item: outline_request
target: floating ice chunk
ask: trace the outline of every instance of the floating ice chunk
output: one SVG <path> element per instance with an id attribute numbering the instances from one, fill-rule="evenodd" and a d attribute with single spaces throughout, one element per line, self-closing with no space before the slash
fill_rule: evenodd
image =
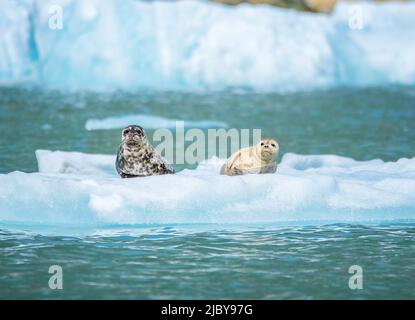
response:
<path id="1" fill-rule="evenodd" d="M 357 161 L 351 158 L 334 155 L 301 155 L 290 153 L 285 153 L 279 168 L 288 171 L 293 169 L 310 173 L 316 173 L 334 176 L 335 175 L 348 176 L 350 177 L 355 174 L 362 176 L 363 174 L 366 179 L 373 177 L 383 177 L 388 174 L 397 174 L 408 177 L 415 178 L 414 165 L 415 161 L 412 159 L 402 158 L 395 162 L 385 162 L 379 159 L 375 159 L 367 161 Z"/>
<path id="2" fill-rule="evenodd" d="M 137 114 L 139 115 L 128 115 L 116 117 L 109 117 L 102 119 L 88 119 L 85 125 L 86 130 L 99 130 L 123 128 L 129 125 L 134 124 L 140 125 L 146 129 L 157 129 L 161 128 L 174 129 L 179 121 L 184 121 L 182 120 L 172 119 L 151 115 Z M 186 120 L 183 124 L 187 127 L 198 128 L 209 128 L 226 127 L 228 126 L 225 122 L 209 120 L 193 121 Z"/>
<path id="3" fill-rule="evenodd" d="M 296 170 L 301 170 L 316 169 L 324 167 L 342 167 L 340 168 L 355 166 L 359 163 L 358 162 L 350 158 L 333 155 L 299 155 L 291 153 L 285 153 L 283 159 L 283 164 L 288 167 L 292 168 Z"/>
<path id="4" fill-rule="evenodd" d="M 57 173 L 79 175 L 93 175 L 97 176 L 116 175 L 115 166 L 115 156 L 109 155 L 104 155 L 88 154 L 77 152 L 67 152 L 43 150 L 37 150 L 36 155 L 39 173 Z"/>
<path id="5" fill-rule="evenodd" d="M 183 170 L 174 175 L 170 175 L 131 179 L 120 179 L 112 168 L 114 156 L 92 155 L 78 153 L 37 151 L 40 173 L 15 172 L 0 175 L 0 222 L 23 222 L 27 224 L 60 224 L 78 227 L 100 225 L 130 224 L 217 223 L 245 223 L 284 222 L 297 223 L 307 221 L 350 222 L 382 221 L 400 219 L 415 219 L 415 159 L 401 159 L 395 162 L 384 162 L 380 160 L 362 161 L 331 155 L 318 156 L 284 155 L 276 174 L 236 176 L 232 177 L 219 175 L 219 169 L 225 160 L 214 158 L 203 162 L 194 170 Z"/>

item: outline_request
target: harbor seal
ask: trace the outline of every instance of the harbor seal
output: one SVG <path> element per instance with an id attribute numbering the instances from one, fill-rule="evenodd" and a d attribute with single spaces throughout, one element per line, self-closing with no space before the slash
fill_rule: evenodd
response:
<path id="1" fill-rule="evenodd" d="M 116 169 L 119 175 L 123 178 L 142 177 L 154 175 L 171 174 L 175 173 L 173 168 L 154 148 L 148 141 L 144 130 L 142 127 L 135 125 L 131 125 L 123 129 L 122 134 L 122 141 L 118 150 L 116 161 Z"/>
<path id="2" fill-rule="evenodd" d="M 279 147 L 278 143 L 272 139 L 263 139 L 255 146 L 241 149 L 233 154 L 222 167 L 219 174 L 233 176 L 254 173 L 260 174 L 267 173 L 274 173 L 277 168 L 277 163 L 276 159 L 278 155 Z"/>

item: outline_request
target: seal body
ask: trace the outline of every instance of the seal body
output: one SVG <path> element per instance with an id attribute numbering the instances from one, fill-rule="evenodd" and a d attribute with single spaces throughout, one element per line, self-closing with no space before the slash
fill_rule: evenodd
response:
<path id="1" fill-rule="evenodd" d="M 131 125 L 123 129 L 122 134 L 122 141 L 118 150 L 116 160 L 116 169 L 119 175 L 123 178 L 142 177 L 154 175 L 171 174 L 175 173 L 173 168 L 154 148 L 148 141 L 144 130 L 142 127 L 135 125 Z"/>
<path id="2" fill-rule="evenodd" d="M 230 176 L 248 174 L 252 174 L 275 173 L 277 168 L 277 163 L 276 159 L 278 155 L 279 147 L 277 142 L 272 139 L 263 139 L 255 146 L 241 149 L 233 154 L 222 167 L 219 174 Z"/>

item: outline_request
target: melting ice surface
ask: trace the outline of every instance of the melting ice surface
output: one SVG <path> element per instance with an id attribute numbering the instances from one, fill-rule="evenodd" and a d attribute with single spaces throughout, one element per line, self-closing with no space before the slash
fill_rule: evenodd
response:
<path id="1" fill-rule="evenodd" d="M 2 0 L 0 4 L 0 82 L 8 84 L 29 81 L 45 86 L 64 88 L 116 89 L 159 88 L 183 89 L 220 88 L 230 86 L 277 90 L 313 89 L 340 86 L 357 86 L 391 84 L 415 84 L 415 3 L 396 3 L 384 4 L 360 3 L 358 8 L 353 4 L 339 3 L 334 13 L 329 15 L 304 13 L 268 6 L 243 5 L 231 7 L 204 1 L 162 1 L 148 2 L 128 0 L 34 0 L 20 1 Z M 49 27 L 51 5 L 61 5 L 64 15 L 63 30 L 54 30 Z"/>
<path id="2" fill-rule="evenodd" d="M 109 117 L 102 119 L 88 119 L 85 125 L 86 130 L 101 130 L 110 129 L 123 128 L 129 125 L 138 123 L 143 127 L 148 129 L 169 128 L 173 129 L 176 128 L 177 122 L 184 120 L 166 118 L 152 115 L 139 114 L 137 115 L 128 115 L 116 117 Z M 226 123 L 219 121 L 208 120 L 194 121 L 188 121 L 184 121 L 184 125 L 188 127 L 202 128 L 223 127 L 227 127 Z"/>
<path id="3" fill-rule="evenodd" d="M 219 176 L 218 171 L 224 160 L 213 158 L 200 164 L 195 170 L 184 170 L 174 175 L 170 175 L 131 179 L 122 179 L 117 176 L 114 167 L 114 155 L 96 155 L 72 152 L 38 150 L 36 154 L 38 161 L 39 173 L 14 172 L 0 175 L 0 221 L 16 223 L 70 225 L 74 226 L 101 225 L 223 223 L 274 223 L 310 221 L 353 222 L 374 222 L 415 218 L 415 158 L 407 159 L 403 158 L 395 162 L 385 162 L 381 160 L 363 161 L 332 155 L 310 155 L 284 154 L 276 174 L 241 176 L 237 177 Z"/>

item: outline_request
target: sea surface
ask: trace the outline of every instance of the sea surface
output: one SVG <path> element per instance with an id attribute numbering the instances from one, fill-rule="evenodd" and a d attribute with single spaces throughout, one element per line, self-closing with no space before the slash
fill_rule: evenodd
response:
<path id="1" fill-rule="evenodd" d="M 175 226 L 106 230 L 98 230 L 88 236 L 46 236 L 38 234 L 1 230 L 0 235 L 1 260 L 0 269 L 0 298 L 6 299 L 239 299 L 415 299 L 414 280 L 415 224 L 381 224 L 376 226 L 339 224 L 319 226 L 238 226 Z M 48 282 L 51 275 L 48 271 L 51 265 L 60 265 L 63 270 L 63 290 L 49 290 Z M 363 271 L 363 289 L 350 290 L 349 285 L 349 267 L 359 265 Z"/>
<path id="2" fill-rule="evenodd" d="M 16 170 L 32 172 L 38 171 L 35 154 L 36 149 L 57 150 L 104 154 L 116 154 L 120 140 L 121 129 L 103 130 L 86 130 L 86 122 L 91 119 L 102 119 L 134 114 L 142 114 L 180 120 L 208 120 L 225 122 L 229 128 L 244 129 L 261 128 L 263 137 L 275 137 L 280 145 L 280 155 L 290 152 L 301 154 L 333 154 L 360 160 L 370 160 L 379 158 L 385 161 L 395 161 L 403 157 L 412 158 L 415 154 L 415 131 L 413 127 L 415 119 L 415 87 L 388 86 L 375 88 L 336 89 L 319 91 L 284 93 L 259 93 L 240 89 L 212 92 L 151 91 L 102 93 L 47 91 L 39 89 L 5 88 L 0 87 L 0 173 L 7 173 Z M 155 129 L 146 129 L 150 141 Z M 201 128 L 206 134 L 208 128 Z"/>
<path id="3" fill-rule="evenodd" d="M 111 215 L 111 223 L 97 225 L 55 222 L 48 214 L 41 219 L 42 213 L 33 211 L 33 219 L 25 221 L 0 218 L 0 299 L 202 299 L 206 298 L 277 299 L 415 299 L 415 208 L 405 203 L 405 219 L 398 203 L 395 207 L 381 206 L 388 218 L 369 222 L 362 218 L 349 222 L 318 221 L 260 222 L 255 218 L 263 213 L 260 206 L 247 207 L 251 221 L 238 222 L 215 220 L 221 210 L 211 217 L 210 223 L 173 223 L 168 218 L 166 223 L 138 224 L 113 223 L 117 216 Z M 261 128 L 263 135 L 275 138 L 279 141 L 282 156 L 288 152 L 309 155 L 331 154 L 363 161 L 377 159 L 394 162 L 415 156 L 415 88 L 404 86 L 349 88 L 290 93 L 261 93 L 240 89 L 213 92 L 147 91 L 104 93 L 47 91 L 37 88 L 18 87 L 0 88 L 0 172 L 4 177 L 15 171 L 38 172 L 35 150 L 42 149 L 113 155 L 117 151 L 121 129 L 87 130 L 85 126 L 88 120 L 136 114 L 191 121 L 222 121 L 232 128 Z M 63 290 L 51 290 L 47 284 L 51 275 L 48 271 L 53 264 L 63 268 Z M 0 186 L 0 201 L 7 201 L 3 191 L 11 188 L 21 204 L 34 190 L 11 184 Z M 349 268 L 356 265 L 363 269 L 363 288 L 354 290 L 349 288 Z M 63 216 L 73 208 L 58 206 L 51 199 L 49 208 L 53 214 Z M 194 169 L 194 165 L 176 165 L 177 170 Z M 175 216 L 174 208 L 158 215 Z M 301 207 L 296 207 L 290 216 L 301 215 Z M 0 217 L 8 217 L 8 212 L 0 212 Z M 86 212 L 79 211 L 80 222 Z M 22 210 L 31 210 L 28 203 Z M 150 138 L 154 129 L 148 129 Z M 25 218 L 28 212 L 20 212 Z"/>

